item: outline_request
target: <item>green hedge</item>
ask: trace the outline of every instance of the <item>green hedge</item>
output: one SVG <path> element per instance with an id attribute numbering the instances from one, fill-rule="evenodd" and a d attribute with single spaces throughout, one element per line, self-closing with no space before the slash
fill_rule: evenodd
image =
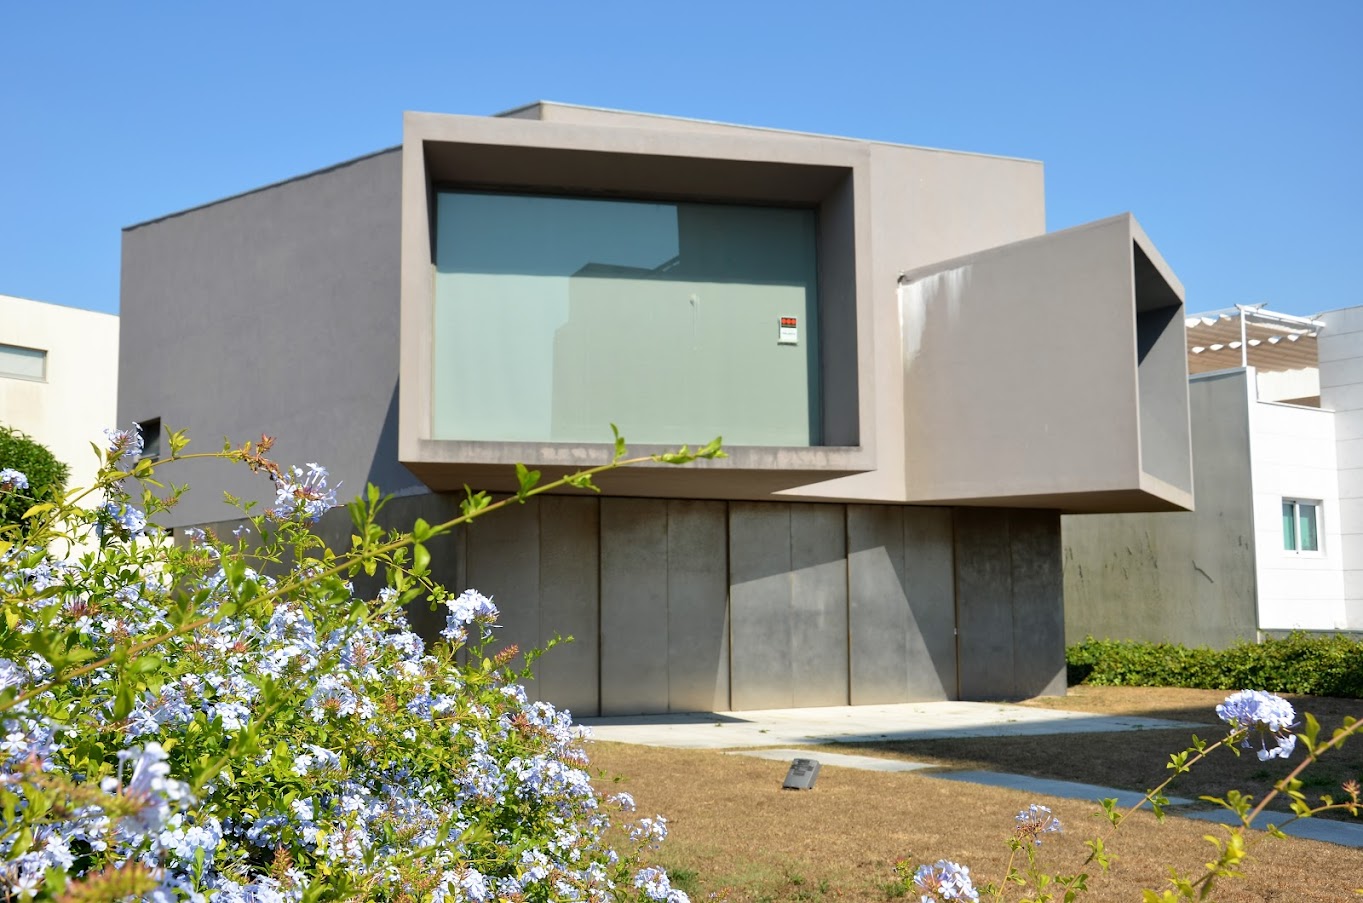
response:
<path id="1" fill-rule="evenodd" d="M 44 446 L 22 432 L 0 423 L 0 469 L 12 468 L 23 473 L 29 482 L 28 490 L 4 493 L 0 498 L 0 526 L 19 525 L 22 532 L 27 526 L 22 520 L 22 515 L 34 504 L 59 499 L 64 491 L 70 468 L 58 459 Z"/>
<path id="2" fill-rule="evenodd" d="M 1114 686 L 1166 686 L 1231 690 L 1248 689 L 1363 699 L 1363 643 L 1344 636 L 1311 636 L 1295 632 L 1282 639 L 1268 639 L 1261 643 L 1241 643 L 1219 652 L 1205 647 L 1190 648 L 1174 644 L 1087 639 L 1066 649 L 1069 683 Z"/>

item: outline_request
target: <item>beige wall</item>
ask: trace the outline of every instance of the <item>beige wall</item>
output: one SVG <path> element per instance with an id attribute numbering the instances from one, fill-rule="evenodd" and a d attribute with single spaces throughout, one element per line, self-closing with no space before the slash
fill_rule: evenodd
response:
<path id="1" fill-rule="evenodd" d="M 89 443 L 102 441 L 102 430 L 115 424 L 117 394 L 119 319 L 113 315 L 0 295 L 0 343 L 46 350 L 46 379 L 39 381 L 0 376 L 0 423 L 22 430 L 49 448 L 57 458 L 72 467 L 68 487 L 90 485 L 99 466 Z"/>

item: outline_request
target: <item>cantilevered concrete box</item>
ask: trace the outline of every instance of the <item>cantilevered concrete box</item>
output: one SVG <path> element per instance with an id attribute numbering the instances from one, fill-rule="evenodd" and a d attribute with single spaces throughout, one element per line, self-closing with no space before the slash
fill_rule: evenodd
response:
<path id="1" fill-rule="evenodd" d="M 903 274 L 899 298 L 903 336 L 907 499 L 944 504 L 1027 506 L 1073 512 L 1182 510 L 1193 506 L 1188 395 L 1182 375 L 1185 347 L 1182 287 L 1132 216 L 1125 215 L 977 253 Z"/>
<path id="2" fill-rule="evenodd" d="M 470 353 L 460 342 L 486 342 L 486 335 L 439 336 L 439 198 L 442 193 L 508 198 L 553 198 L 622 204 L 742 205 L 741 210 L 783 209 L 811 211 L 815 222 L 816 297 L 802 345 L 818 340 L 808 379 L 812 382 L 811 441 L 800 446 L 726 444 L 728 458 L 684 468 L 645 466 L 609 475 L 601 483 L 607 491 L 630 495 L 760 499 L 776 491 L 876 467 L 870 280 L 870 152 L 865 143 L 737 128 L 696 130 L 676 120 L 604 115 L 588 124 L 409 113 L 403 119 L 402 366 L 399 445 L 401 461 L 435 490 L 457 490 L 466 484 L 513 489 L 507 466 L 519 461 L 554 476 L 610 457 L 608 418 L 596 423 L 595 441 L 556 441 L 548 429 L 530 438 L 487 440 L 437 435 L 435 407 L 442 385 L 439 356 Z M 663 451 L 681 442 L 702 443 L 743 424 L 718 420 L 710 434 L 674 435 L 668 444 L 631 435 L 628 411 L 612 411 L 635 452 Z M 628 347 L 675 342 L 662 304 L 653 316 L 657 334 L 629 334 L 614 348 L 604 344 L 597 356 L 604 362 Z M 698 371 L 677 379 L 655 372 L 623 375 L 640 383 L 653 382 L 646 405 L 663 409 L 678 402 L 666 393 L 672 383 L 702 377 Z M 564 388 L 548 379 L 509 403 L 530 404 L 530 393 L 547 396 Z M 778 322 L 774 317 L 756 326 L 770 346 L 776 345 Z M 734 370 L 731 391 L 761 375 L 752 368 Z M 566 311 L 538 311 L 559 318 L 558 338 L 574 324 Z M 516 368 L 530 361 L 508 362 L 505 350 L 489 362 L 492 367 Z M 715 368 L 742 365 L 744 354 L 706 362 Z M 468 374 L 494 384 L 509 377 L 506 371 Z M 522 343 L 537 303 L 516 322 Z M 678 252 L 668 265 L 685 267 L 687 254 Z M 493 292 L 483 303 L 495 304 L 502 298 Z M 612 384 L 601 379 L 596 390 L 607 391 Z M 692 293 L 692 309 L 704 303 Z"/>
<path id="3" fill-rule="evenodd" d="M 535 104 L 512 119 L 406 113 L 403 149 L 402 316 L 399 451 L 401 462 L 435 491 L 514 488 L 508 465 L 521 462 L 554 475 L 608 458 L 607 435 L 554 437 L 548 418 L 522 435 L 471 435 L 494 413 L 484 406 L 478 420 L 442 430 L 439 397 L 456 371 L 486 394 L 553 358 L 553 369 L 497 409 L 566 392 L 564 374 L 652 346 L 627 376 L 630 393 L 599 377 L 581 392 L 611 395 L 592 420 L 617 419 L 636 450 L 662 450 L 631 428 L 629 407 L 669 410 L 699 403 L 708 432 L 673 429 L 663 442 L 702 442 L 723 433 L 729 458 L 688 468 L 643 467 L 610 475 L 602 482 L 607 494 L 684 498 L 960 504 L 1084 511 L 1163 510 L 1191 505 L 1187 399 L 1181 332 L 1182 288 L 1134 220 L 1124 216 L 1045 236 L 1039 167 L 1025 161 L 938 152 L 869 142 Z M 718 253 L 682 236 L 675 255 L 650 271 L 595 258 L 559 281 L 582 286 L 602 277 L 646 276 L 628 284 L 636 302 L 596 316 L 592 330 L 610 332 L 611 319 L 640 318 L 566 365 L 558 361 L 581 314 L 568 292 L 555 307 L 529 295 L 553 293 L 543 278 L 555 249 L 474 248 L 463 256 L 519 256 L 516 263 L 470 262 L 466 307 L 524 309 L 499 341 L 495 315 L 451 320 L 442 287 L 454 231 L 467 247 L 495 228 L 502 211 L 490 201 L 536 203 L 542 217 L 555 197 L 562 204 L 675 205 L 679 222 L 693 209 L 809 210 L 814 227 L 812 301 L 800 319 L 808 352 L 809 442 L 749 444 L 736 435 L 791 383 L 767 371 L 781 364 L 775 308 L 709 328 L 750 333 L 704 363 L 723 370 L 707 401 L 669 393 L 680 370 L 667 362 L 669 344 L 694 340 L 698 322 L 716 318 L 711 281 L 669 281 L 706 253 L 750 254 L 711 217 L 702 223 Z M 462 228 L 451 223 L 444 202 L 451 197 L 482 199 Z M 540 280 L 517 296 L 489 279 L 519 267 L 518 275 Z M 554 321 L 535 352 L 513 358 L 540 318 Z M 452 368 L 445 360 L 481 353 L 485 364 Z M 730 310 L 753 300 L 723 298 Z M 549 230 L 541 243 L 562 241 Z"/>

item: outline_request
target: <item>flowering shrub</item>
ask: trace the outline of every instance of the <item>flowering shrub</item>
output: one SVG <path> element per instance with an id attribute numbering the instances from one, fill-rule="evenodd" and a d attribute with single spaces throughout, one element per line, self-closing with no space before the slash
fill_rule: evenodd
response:
<path id="1" fill-rule="evenodd" d="M 23 513 L 33 505 L 61 498 L 69 474 L 69 468 L 55 457 L 49 449 L 18 430 L 0 424 L 0 526 L 10 525 L 24 529 Z"/>
<path id="2" fill-rule="evenodd" d="M 110 431 L 97 509 L 50 503 L 26 510 L 25 530 L 0 531 L 0 883 L 11 899 L 281 901 L 352 899 L 458 901 L 637 900 L 686 901 L 661 869 L 641 867 L 640 857 L 666 834 L 662 818 L 617 824 L 634 807 L 627 795 L 603 800 L 589 784 L 581 728 L 550 704 L 530 701 L 507 663 L 518 651 L 488 646 L 498 613 L 492 601 L 471 590 L 455 597 L 429 580 L 429 540 L 472 518 L 563 484 L 592 488 L 592 475 L 630 462 L 618 434 L 613 462 L 541 487 L 538 473 L 519 467 L 520 492 L 501 503 L 470 493 L 462 517 L 434 526 L 418 520 L 409 534 L 385 533 L 374 521 L 385 502 L 374 487 L 349 507 L 355 526 L 351 550 L 337 555 L 307 529 L 336 500 L 324 467 L 282 468 L 267 457 L 270 439 L 220 453 L 274 480 L 276 503 L 231 540 L 194 531 L 179 544 L 153 524 L 183 490 L 159 482 L 161 466 L 139 457 L 140 435 Z M 404 609 L 422 603 L 445 611 L 445 628 L 432 644 L 410 631 Z M 666 464 L 721 455 L 717 441 L 702 449 L 655 457 Z M 371 597 L 357 597 L 352 578 L 381 574 L 387 584 Z M 63 538 L 95 549 L 71 561 L 48 554 Z M 186 457 L 184 435 L 171 434 L 169 464 Z M 22 480 L 7 472 L 0 492 L 12 492 Z"/>
<path id="3" fill-rule="evenodd" d="M 1342 745 L 1349 736 L 1363 729 L 1363 722 L 1348 718 L 1329 740 L 1320 741 L 1318 722 L 1308 713 L 1299 726 L 1293 706 L 1283 698 L 1263 691 L 1244 690 L 1232 694 L 1216 707 L 1217 716 L 1229 726 L 1228 735 L 1211 745 L 1193 735 L 1191 747 L 1170 757 L 1171 776 L 1124 813 L 1116 810 L 1116 799 L 1103 800 L 1103 813 L 1110 825 L 1107 834 L 1085 842 L 1090 854 L 1084 864 L 1106 872 L 1112 860 L 1106 843 L 1132 813 L 1148 803 L 1160 819 L 1168 799 L 1162 793 L 1177 776 L 1187 772 L 1221 746 L 1239 755 L 1239 748 L 1252 749 L 1257 738 L 1259 761 L 1291 757 L 1300 738 L 1308 755 L 1256 805 L 1246 795 L 1231 789 L 1224 798 L 1201 797 L 1234 813 L 1239 823 L 1226 827 L 1227 837 L 1206 836 L 1218 852 L 1199 877 L 1184 876 L 1171 869 L 1170 887 L 1158 892 L 1147 890 L 1143 898 L 1148 903 L 1209 899 L 1219 879 L 1239 876 L 1251 842 L 1245 832 L 1271 801 L 1280 795 L 1289 798 L 1293 815 L 1279 825 L 1269 825 L 1268 835 L 1282 839 L 1281 825 L 1337 809 L 1358 817 L 1363 811 L 1360 785 L 1355 780 L 1344 784 L 1345 799 L 1323 796 L 1313 806 L 1301 791 L 1300 773 L 1330 749 Z M 947 860 L 916 867 L 904 860 L 896 864 L 897 889 L 918 897 L 919 903 L 952 903 L 956 901 L 1002 901 L 1011 887 L 1019 890 L 1024 901 L 1073 901 L 1089 889 L 1090 873 L 1082 871 L 1071 874 L 1050 872 L 1041 867 L 1037 853 L 1045 833 L 1059 833 L 1063 827 L 1047 807 L 1034 804 L 1018 813 L 1008 845 L 1011 852 L 1002 881 L 975 887 L 966 866 Z M 1025 858 L 1025 867 L 1015 866 L 1019 852 Z M 1298 726 L 1304 728 L 1300 734 L 1291 733 Z"/>

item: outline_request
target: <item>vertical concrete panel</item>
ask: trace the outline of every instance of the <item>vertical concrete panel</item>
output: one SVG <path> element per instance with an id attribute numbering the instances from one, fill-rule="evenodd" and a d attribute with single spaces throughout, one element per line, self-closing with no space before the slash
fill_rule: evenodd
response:
<path id="1" fill-rule="evenodd" d="M 848 505 L 846 511 L 848 566 L 850 674 L 849 698 L 852 704 L 872 704 L 905 701 L 909 696 L 904 663 L 909 655 L 908 640 L 911 619 L 904 575 L 904 509 L 890 506 Z"/>
<path id="2" fill-rule="evenodd" d="M 667 623 L 669 688 L 668 708 L 672 711 L 724 711 L 730 708 L 728 589 L 726 506 L 725 502 L 674 500 L 667 501 Z"/>
<path id="3" fill-rule="evenodd" d="M 600 499 L 600 621 L 600 661 L 601 715 L 611 715 L 666 711 L 668 706 L 667 531 L 667 504 L 666 500 L 615 498 Z"/>
<path id="4" fill-rule="evenodd" d="M 731 618 L 731 700 L 734 710 L 790 707 L 794 706 L 791 627 L 791 528 L 789 504 L 732 502 L 729 507 L 729 542 Z"/>
<path id="5" fill-rule="evenodd" d="M 540 697 L 581 716 L 599 715 L 599 500 L 595 498 L 544 496 L 538 500 L 540 512 L 540 646 L 546 645 L 556 634 L 573 639 L 546 652 L 535 665 Z"/>
<path id="6" fill-rule="evenodd" d="M 540 583 L 539 568 L 540 552 L 539 513 L 537 501 L 532 501 L 524 505 L 514 505 L 478 520 L 469 526 L 466 533 L 468 586 L 491 598 L 500 610 L 499 627 L 495 632 L 493 648 L 503 648 L 515 644 L 523 650 L 540 645 Z M 526 687 L 531 698 L 538 698 L 538 687 L 533 682 Z M 518 655 L 514 661 L 518 664 L 523 660 Z"/>
<path id="7" fill-rule="evenodd" d="M 947 508 L 910 507 L 903 509 L 904 536 L 903 573 L 910 606 L 909 619 L 913 629 L 906 639 L 908 651 L 906 658 L 908 690 L 912 699 L 956 699 L 958 694 L 957 669 L 955 585 L 952 510 Z"/>
<path id="8" fill-rule="evenodd" d="M 955 511 L 955 557 L 959 635 L 960 698 L 970 700 L 1015 697 L 1014 676 L 1014 634 L 1012 614 L 1012 572 L 1008 510 L 960 508 Z"/>
<path id="9" fill-rule="evenodd" d="M 793 504 L 790 508 L 791 556 L 791 586 L 792 692 L 795 706 L 821 706 L 844 705 L 848 703 L 848 661 L 846 527 L 845 506 L 836 504 Z"/>
<path id="10" fill-rule="evenodd" d="M 1017 510 L 1010 514 L 1010 535 L 1012 570 L 1015 692 L 1020 697 L 1065 693 L 1066 685 L 1062 559 L 1059 517 L 1057 512 Z"/>

